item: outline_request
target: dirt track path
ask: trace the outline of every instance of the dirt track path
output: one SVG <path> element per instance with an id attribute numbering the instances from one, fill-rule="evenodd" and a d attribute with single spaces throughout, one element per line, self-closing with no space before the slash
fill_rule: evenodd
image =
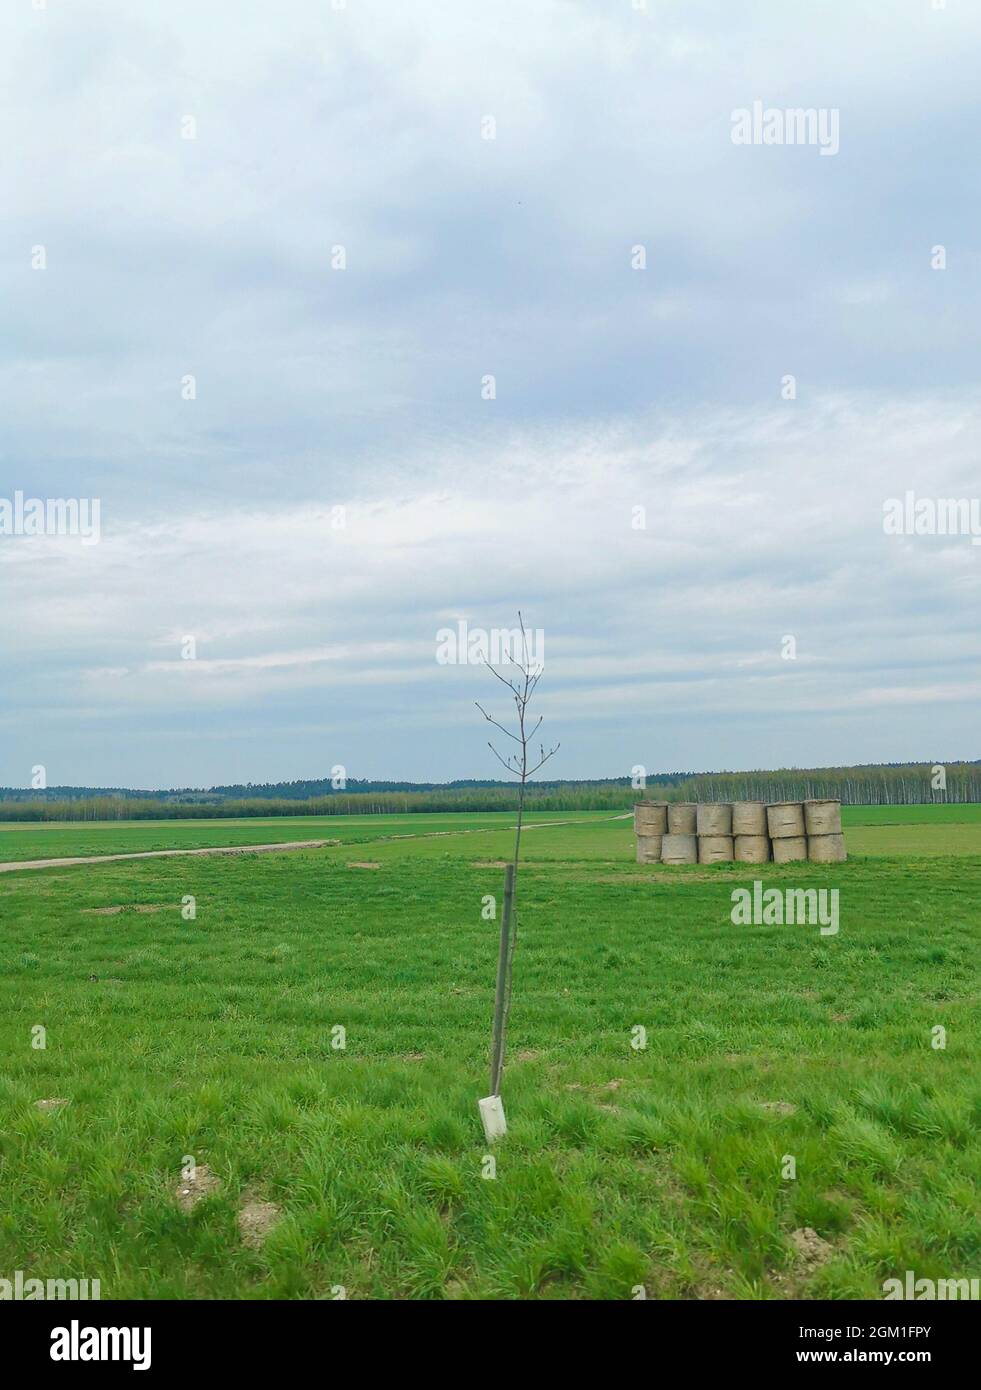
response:
<path id="1" fill-rule="evenodd" d="M 286 852 L 326 847 L 335 847 L 345 844 L 351 851 L 363 845 L 400 840 L 479 834 L 514 829 L 514 826 L 490 826 L 415 834 L 383 835 L 374 840 L 361 840 L 349 842 L 330 839 L 233 846 L 159 850 L 88 856 L 9 861 L 0 863 L 0 873 L 91 864 L 96 864 L 152 858 L 259 853 L 281 851 Z M 574 824 L 593 824 L 597 822 L 578 820 L 525 823 L 524 831 Z M 632 813 L 607 818 L 611 820 L 630 819 Z"/>
<path id="2" fill-rule="evenodd" d="M 342 843 L 335 840 L 313 840 L 296 842 L 282 842 L 270 844 L 178 849 L 122 853 L 95 856 L 55 858 L 27 861 L 11 861 L 0 863 L 0 873 L 24 869 L 38 869 L 162 857 L 256 853 L 276 851 L 291 851 L 321 847 Z"/>

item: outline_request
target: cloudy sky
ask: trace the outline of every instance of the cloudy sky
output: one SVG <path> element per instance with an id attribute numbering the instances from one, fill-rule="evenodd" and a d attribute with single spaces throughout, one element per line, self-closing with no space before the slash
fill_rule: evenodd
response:
<path id="1" fill-rule="evenodd" d="M 0 534 L 0 784 L 26 786 L 37 763 L 50 782 L 151 787 L 328 775 L 430 779 L 497 775 L 473 701 L 498 698 L 488 671 L 435 660 L 440 627 L 510 628 L 518 606 L 546 638 L 540 708 L 560 749 L 555 776 L 625 775 L 630 771 L 981 757 L 981 549 L 967 536 L 885 535 L 882 504 L 891 497 L 976 498 L 981 488 L 979 180 L 981 5 L 963 0 L 843 0 L 810 7 L 771 0 L 171 0 L 5 0 L 1 13 L 0 498 L 99 498 L 102 539 Z M 733 112 L 760 104 L 834 113 L 839 145 L 733 142 Z"/>

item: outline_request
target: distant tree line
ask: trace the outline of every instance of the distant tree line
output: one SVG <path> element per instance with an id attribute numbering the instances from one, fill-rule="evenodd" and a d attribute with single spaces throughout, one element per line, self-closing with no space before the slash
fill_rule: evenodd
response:
<path id="1" fill-rule="evenodd" d="M 53 788 L 44 793 L 0 788 L 0 819 L 11 821 L 48 821 L 206 819 L 312 815 L 341 815 L 511 811 L 516 803 L 513 783 L 472 781 L 443 784 L 348 783 L 347 789 L 307 795 L 273 794 L 254 787 L 249 795 L 225 795 L 230 789 L 160 792 L 99 791 L 83 788 Z M 633 788 L 628 778 L 573 782 L 530 783 L 525 804 L 530 813 L 597 810 L 626 811 L 638 800 L 800 800 L 813 797 L 834 797 L 847 804 L 884 805 L 981 802 L 981 762 L 945 764 L 942 780 L 931 764 L 906 764 L 770 771 L 658 774 L 642 790 Z M 322 782 L 278 785 L 324 787 Z"/>
<path id="2" fill-rule="evenodd" d="M 208 789 L 180 788 L 165 790 L 139 790 L 114 787 L 56 786 L 42 792 L 21 788 L 0 788 L 0 801 L 72 801 L 122 797 L 132 800 L 197 804 L 215 804 L 226 800 L 245 801 L 258 798 L 266 800 L 303 800 L 363 793 L 396 792 L 406 793 L 504 788 L 514 785 L 499 779 L 462 779 L 443 783 L 356 779 L 347 779 L 342 789 L 335 787 L 330 778 L 310 780 L 260 784 L 217 785 Z M 538 782 L 537 786 L 549 790 L 570 785 L 586 788 L 630 787 L 630 778 L 579 779 L 574 784 L 558 781 Z M 666 779 L 681 779 L 693 774 L 662 774 Z"/>

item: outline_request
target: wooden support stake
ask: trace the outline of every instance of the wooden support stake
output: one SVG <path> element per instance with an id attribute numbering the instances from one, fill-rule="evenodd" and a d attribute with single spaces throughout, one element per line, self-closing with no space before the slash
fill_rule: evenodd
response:
<path id="1" fill-rule="evenodd" d="M 499 1096 L 505 1048 L 505 1029 L 509 983 L 509 968 L 511 948 L 511 929 L 514 899 L 515 875 L 515 863 L 508 863 L 505 869 L 505 886 L 500 938 L 494 1009 L 490 1074 L 490 1096 Z"/>

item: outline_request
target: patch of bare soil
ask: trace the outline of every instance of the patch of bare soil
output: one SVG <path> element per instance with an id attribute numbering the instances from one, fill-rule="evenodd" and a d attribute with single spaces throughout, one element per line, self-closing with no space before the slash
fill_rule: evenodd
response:
<path id="1" fill-rule="evenodd" d="M 107 906 L 98 908 L 82 910 L 85 915 L 115 915 L 123 912 L 124 907 L 121 905 L 117 906 Z"/>
<path id="2" fill-rule="evenodd" d="M 766 1101 L 760 1103 L 760 1108 L 769 1112 L 784 1115 L 790 1115 L 796 1113 L 797 1109 L 796 1105 L 783 1101 Z"/>
<path id="3" fill-rule="evenodd" d="M 243 1244 L 252 1249 L 261 1249 L 269 1233 L 281 1218 L 281 1209 L 274 1203 L 249 1201 L 239 1211 L 237 1221 Z"/>
<path id="4" fill-rule="evenodd" d="M 808 1227 L 795 1229 L 788 1238 L 795 1257 L 790 1267 L 770 1272 L 770 1281 L 783 1299 L 796 1299 L 805 1296 L 808 1282 L 811 1276 L 832 1258 L 835 1248 L 812 1229 Z"/>
<path id="5" fill-rule="evenodd" d="M 347 867 L 354 869 L 380 869 L 381 865 L 379 862 L 365 861 L 363 862 L 348 862 Z"/>
<path id="6" fill-rule="evenodd" d="M 518 1052 L 515 1056 L 516 1062 L 527 1062 L 536 1060 L 542 1055 L 540 1049 L 525 1049 Z"/>
<path id="7" fill-rule="evenodd" d="M 506 868 L 508 861 L 476 861 L 471 863 L 470 867 L 481 869 L 501 869 Z"/>
<path id="8" fill-rule="evenodd" d="M 220 1180 L 206 1164 L 199 1164 L 195 1166 L 193 1177 L 181 1181 L 176 1190 L 175 1195 L 178 1204 L 184 1212 L 189 1213 L 204 1198 L 218 1191 L 220 1187 Z"/>
<path id="9" fill-rule="evenodd" d="M 834 1254 L 834 1247 L 822 1238 L 811 1228 L 799 1228 L 791 1233 L 790 1240 L 799 1259 L 807 1266 L 809 1271 L 814 1270 L 826 1263 Z"/>
<path id="10" fill-rule="evenodd" d="M 69 1104 L 69 1099 L 65 1098 L 48 1098 L 44 1099 L 40 1099 L 35 1102 L 37 1109 L 44 1111 L 49 1111 L 58 1109 Z"/>

